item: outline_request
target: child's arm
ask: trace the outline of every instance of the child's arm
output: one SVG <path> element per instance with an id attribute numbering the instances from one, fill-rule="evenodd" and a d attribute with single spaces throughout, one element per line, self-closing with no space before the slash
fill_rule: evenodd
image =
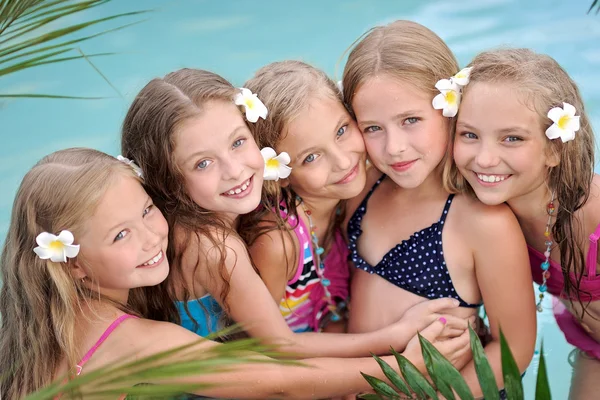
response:
<path id="1" fill-rule="evenodd" d="M 252 267 L 247 251 L 242 241 L 238 237 L 230 236 L 224 241 L 227 249 L 226 267 L 230 274 L 229 283 L 229 290 L 226 301 L 230 316 L 244 327 L 251 336 L 262 338 L 271 343 L 279 345 L 282 352 L 295 353 L 303 357 L 354 357 L 367 356 L 371 353 L 380 354 L 388 353 L 390 346 L 402 350 L 417 331 L 422 329 L 440 317 L 440 310 L 456 307 L 454 299 L 440 299 L 430 302 L 422 314 L 411 318 L 406 318 L 379 331 L 354 335 L 344 334 L 306 333 L 296 334 L 292 332 L 281 315 L 277 304 L 261 279 Z M 220 302 L 226 286 L 224 280 L 219 280 L 217 251 L 210 251 L 197 270 L 201 284 Z M 448 324 L 454 329 L 456 337 L 467 326 L 467 321 L 447 315 Z M 191 250 L 199 246 L 190 246 Z M 207 272 L 212 269 L 212 274 Z M 188 253 L 186 259 L 190 259 Z"/>
<path id="2" fill-rule="evenodd" d="M 524 372 L 532 359 L 536 337 L 536 316 L 535 301 L 531 273 L 525 239 L 516 218 L 506 205 L 491 207 L 478 203 L 473 205 L 469 220 L 464 221 L 468 229 L 465 235 L 466 241 L 472 245 L 476 277 L 490 324 L 493 340 L 484 348 L 500 388 L 503 387 L 503 382 L 500 351 L 499 331 L 501 327 L 520 371 Z M 475 372 L 474 363 L 470 362 L 461 372 L 474 393 L 475 397 L 482 395 Z"/>
<path id="3" fill-rule="evenodd" d="M 199 390 L 196 394 L 218 398 L 276 398 L 297 399 L 326 398 L 364 391 L 372 389 L 359 373 L 363 372 L 381 379 L 386 379 L 377 363 L 371 357 L 347 359 L 319 358 L 301 361 L 305 366 L 284 366 L 266 362 L 269 358 L 259 355 L 255 355 L 257 362 L 232 366 L 228 372 L 217 372 L 194 377 L 174 378 L 175 382 L 202 383 L 209 383 L 212 387 Z M 136 337 L 135 346 L 140 356 L 147 356 L 198 341 L 198 336 L 182 328 L 169 323 L 144 320 L 138 320 L 131 323 L 127 332 L 121 331 L 125 337 Z M 435 338 L 443 335 L 444 325 L 436 320 L 421 333 L 445 353 L 461 354 L 468 351 L 469 342 L 468 335 L 464 334 L 458 339 L 452 341 L 436 342 Z M 425 370 L 417 339 L 413 339 L 403 354 L 407 358 L 421 370 Z M 206 340 L 199 343 L 197 349 L 208 349 L 222 345 Z M 383 359 L 397 371 L 397 363 L 393 357 L 388 356 Z M 131 353 L 131 346 L 128 342 L 127 353 Z M 149 382 L 144 383 L 171 383 L 169 382 Z"/>

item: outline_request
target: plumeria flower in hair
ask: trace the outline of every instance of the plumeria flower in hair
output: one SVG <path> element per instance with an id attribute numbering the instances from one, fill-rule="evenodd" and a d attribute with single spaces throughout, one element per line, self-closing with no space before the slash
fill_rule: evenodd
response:
<path id="1" fill-rule="evenodd" d="M 130 166 L 138 176 L 138 177 L 143 178 L 143 173 L 141 168 L 131 160 L 127 158 L 120 155 L 119 154 L 116 158 L 120 161 Z"/>
<path id="2" fill-rule="evenodd" d="M 580 126 L 580 116 L 575 116 L 576 110 L 574 106 L 568 103 L 563 103 L 563 108 L 559 107 L 555 107 L 550 110 L 546 116 L 554 122 L 546 131 L 546 136 L 552 140 L 560 137 L 563 143 L 575 139 L 575 132 L 579 130 Z"/>
<path id="3" fill-rule="evenodd" d="M 434 109 L 443 109 L 442 115 L 446 117 L 453 117 L 457 115 L 461 97 L 460 86 L 449 79 L 442 79 L 437 82 L 435 86 L 441 93 L 439 94 L 433 99 L 432 104 Z"/>
<path id="4" fill-rule="evenodd" d="M 265 147 L 260 151 L 263 157 L 265 163 L 265 167 L 263 177 L 264 180 L 274 180 L 276 181 L 287 178 L 291 173 L 292 168 L 287 166 L 291 160 L 287 152 L 283 152 L 278 155 L 275 150 L 269 147 Z"/>
<path id="5" fill-rule="evenodd" d="M 73 258 L 78 255 L 80 246 L 78 245 L 73 245 L 74 237 L 72 233 L 67 230 L 62 230 L 58 236 L 45 232 L 40 233 L 36 238 L 36 243 L 39 245 L 32 250 L 43 260 L 49 259 L 53 262 L 67 262 L 67 258 Z"/>
<path id="6" fill-rule="evenodd" d="M 266 107 L 258 97 L 257 95 L 252 93 L 249 89 L 245 88 L 240 88 L 240 93 L 236 94 L 234 98 L 235 105 L 244 106 L 245 110 L 246 118 L 248 121 L 253 123 L 257 122 L 259 117 L 266 119 L 268 112 Z"/>
<path id="7" fill-rule="evenodd" d="M 454 83 L 462 87 L 466 86 L 469 82 L 470 77 L 470 73 L 472 69 L 472 67 L 466 67 L 468 68 L 464 68 L 452 77 L 450 80 Z"/>

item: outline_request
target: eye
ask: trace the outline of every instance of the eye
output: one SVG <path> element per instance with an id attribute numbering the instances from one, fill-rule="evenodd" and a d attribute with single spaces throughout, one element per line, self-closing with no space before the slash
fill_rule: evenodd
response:
<path id="1" fill-rule="evenodd" d="M 467 139 L 477 139 L 477 135 L 471 132 L 465 132 L 461 134 L 461 136 Z"/>
<path id="2" fill-rule="evenodd" d="M 505 142 L 513 143 L 516 142 L 519 142 L 523 140 L 521 137 L 515 136 L 509 136 L 504 139 Z"/>
<path id="3" fill-rule="evenodd" d="M 311 163 L 318 157 L 314 154 L 310 154 L 304 159 L 303 163 Z"/>
<path id="4" fill-rule="evenodd" d="M 343 125 L 345 126 L 340 127 L 336 134 L 338 138 L 342 136 L 346 133 L 347 127 L 347 125 Z"/>
<path id="5" fill-rule="evenodd" d="M 246 140 L 247 139 L 239 139 L 235 141 L 234 142 L 232 146 L 234 148 L 240 147 Z"/>
<path id="6" fill-rule="evenodd" d="M 114 239 L 114 242 L 124 239 L 129 233 L 127 230 L 123 230 L 116 235 Z"/>
<path id="7" fill-rule="evenodd" d="M 415 117 L 408 117 L 410 118 L 406 118 L 403 122 L 403 125 L 412 125 L 418 122 L 419 120 L 419 118 Z"/>
<path id="8" fill-rule="evenodd" d="M 213 162 L 208 160 L 207 160 L 203 160 L 196 164 L 196 169 L 200 169 L 201 170 L 206 168 Z"/>
<path id="9" fill-rule="evenodd" d="M 378 126 L 368 126 L 362 131 L 365 133 L 370 133 L 378 131 L 379 131 L 382 129 Z"/>
<path id="10" fill-rule="evenodd" d="M 143 217 L 144 217 L 150 213 L 154 208 L 154 206 L 152 203 L 151 205 L 144 209 L 143 213 Z"/>

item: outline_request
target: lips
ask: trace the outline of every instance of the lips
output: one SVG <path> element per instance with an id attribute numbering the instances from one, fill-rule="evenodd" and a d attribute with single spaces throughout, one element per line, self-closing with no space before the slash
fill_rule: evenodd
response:
<path id="1" fill-rule="evenodd" d="M 357 163 L 350 171 L 350 172 L 343 177 L 340 181 L 336 182 L 336 184 L 345 184 L 350 182 L 357 176 L 359 168 L 359 163 Z"/>
<path id="2" fill-rule="evenodd" d="M 226 197 L 235 197 L 239 198 L 244 197 L 251 191 L 253 180 L 253 176 L 252 176 L 241 184 L 233 187 L 220 195 Z"/>
<path id="3" fill-rule="evenodd" d="M 417 159 L 414 160 L 406 161 L 393 164 L 391 166 L 395 171 L 402 172 L 406 171 L 409 169 L 416 163 Z"/>
<path id="4" fill-rule="evenodd" d="M 164 258 L 164 252 L 161 250 L 159 253 L 147 261 L 139 265 L 138 268 L 151 267 L 160 264 Z"/>

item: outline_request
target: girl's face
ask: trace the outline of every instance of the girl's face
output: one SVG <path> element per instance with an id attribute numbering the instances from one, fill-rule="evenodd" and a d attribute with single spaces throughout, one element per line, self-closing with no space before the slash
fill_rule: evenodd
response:
<path id="1" fill-rule="evenodd" d="M 459 170 L 469 183 L 480 200 L 487 204 L 499 204 L 532 192 L 544 184 L 548 168 L 557 165 L 556 157 L 549 156 L 548 142 L 545 136 L 537 113 L 527 108 L 516 88 L 502 84 L 473 83 L 463 97 L 458 117 L 454 147 L 454 160 Z"/>
<path id="2" fill-rule="evenodd" d="M 360 87 L 354 97 L 352 104 L 357 120 L 359 128 L 363 135 L 369 159 L 379 170 L 387 175 L 400 187 L 411 189 L 420 186 L 438 166 L 446 153 L 449 133 L 449 120 L 442 116 L 441 111 L 433 109 L 431 95 L 424 92 L 413 85 L 385 75 L 381 75 L 369 79 Z"/>
<path id="3" fill-rule="evenodd" d="M 113 298 L 119 298 L 119 293 L 133 288 L 157 285 L 168 277 L 169 265 L 166 255 L 168 240 L 168 224 L 160 211 L 156 208 L 138 180 L 131 176 L 117 176 L 114 184 L 109 187 L 91 218 L 85 222 L 83 234 L 75 239 L 82 248 L 76 264 L 78 278 L 88 277 L 90 288 L 98 290 L 105 295 L 113 294 Z"/>
<path id="4" fill-rule="evenodd" d="M 263 179 L 264 161 L 256 144 L 242 117 L 242 113 L 232 102 L 212 101 L 204 105 L 204 112 L 198 117 L 187 120 L 175 133 L 175 147 L 174 156 L 176 164 L 183 173 L 187 192 L 196 204 L 203 208 L 214 212 L 230 214 L 235 216 L 253 211 L 260 202 Z"/>
<path id="5" fill-rule="evenodd" d="M 277 152 L 286 152 L 290 155 L 292 172 L 289 178 L 289 183 L 296 193 L 303 198 L 310 198 L 314 199 L 325 198 L 338 200 L 351 198 L 359 194 L 364 187 L 366 181 L 364 144 L 356 125 L 342 103 L 336 99 L 321 95 L 313 98 L 304 112 L 288 124 L 286 134 L 277 146 Z"/>

